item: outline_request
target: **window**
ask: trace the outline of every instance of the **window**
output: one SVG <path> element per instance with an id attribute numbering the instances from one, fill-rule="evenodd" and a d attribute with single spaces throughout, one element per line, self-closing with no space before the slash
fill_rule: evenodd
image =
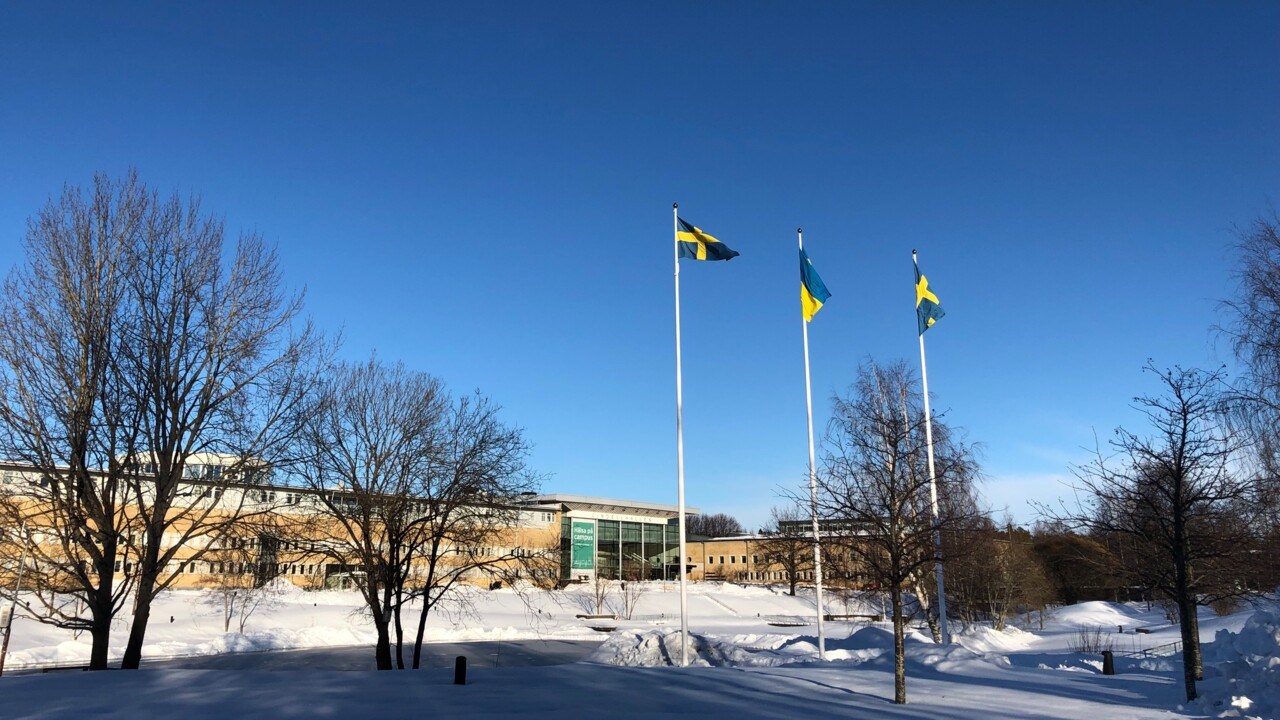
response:
<path id="1" fill-rule="evenodd" d="M 724 564 L 725 563 L 724 556 L 719 556 L 719 562 L 720 564 Z"/>
<path id="2" fill-rule="evenodd" d="M 715 560 L 714 556 L 708 556 L 707 560 L 709 565 L 710 564 L 714 564 Z"/>
<path id="3" fill-rule="evenodd" d="M 730 556 L 730 564 L 736 564 L 737 562 L 736 556 Z"/>
<path id="4" fill-rule="evenodd" d="M 751 558 L 751 563 L 753 564 L 757 564 L 759 563 L 758 556 L 756 555 L 752 555 Z"/>

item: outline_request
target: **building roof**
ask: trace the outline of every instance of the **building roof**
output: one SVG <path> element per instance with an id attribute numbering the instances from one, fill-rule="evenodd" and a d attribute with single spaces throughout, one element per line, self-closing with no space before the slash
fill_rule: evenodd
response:
<path id="1" fill-rule="evenodd" d="M 678 516 L 678 506 L 648 502 L 556 493 L 531 496 L 526 499 L 526 503 L 535 505 L 550 504 L 559 505 L 568 510 L 578 510 L 594 512 L 621 514 L 629 514 L 670 519 Z M 686 506 L 686 515 L 700 514 L 700 509 Z"/>

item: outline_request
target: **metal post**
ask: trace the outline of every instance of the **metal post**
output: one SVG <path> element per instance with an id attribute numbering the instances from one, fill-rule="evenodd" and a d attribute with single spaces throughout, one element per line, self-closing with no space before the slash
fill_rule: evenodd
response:
<path id="1" fill-rule="evenodd" d="M 809 323 L 801 312 L 803 340 L 808 439 L 808 464 L 813 537 L 814 571 L 816 597 L 819 658 L 826 661 L 822 573 L 816 480 L 816 469 L 811 391 L 809 348 L 807 327 Z M 797 228 L 798 248 L 803 251 L 802 228 Z"/>
<path id="2" fill-rule="evenodd" d="M 950 644 L 943 573 L 940 525 L 941 521 L 938 506 L 932 430 L 932 422 L 927 377 L 923 331 L 919 336 L 922 375 L 923 399 L 926 424 L 927 457 L 929 472 L 935 558 L 935 568 L 938 600 L 937 606 L 943 644 Z M 916 262 L 914 249 L 912 263 Z"/>
<path id="3" fill-rule="evenodd" d="M 688 625 L 686 575 L 686 528 L 683 451 L 682 402 L 682 367 L 681 358 L 679 260 L 678 233 L 678 204 L 673 203 L 673 249 L 675 296 L 676 382 L 676 418 L 677 440 L 678 491 L 679 563 L 681 627 L 681 666 L 685 668 L 688 664 Z"/>

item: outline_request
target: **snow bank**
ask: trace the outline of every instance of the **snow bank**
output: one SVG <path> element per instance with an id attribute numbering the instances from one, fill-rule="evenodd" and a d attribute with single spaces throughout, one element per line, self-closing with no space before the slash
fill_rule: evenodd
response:
<path id="1" fill-rule="evenodd" d="M 614 634 L 588 658 L 588 662 L 634 667 L 673 666 L 681 663 L 680 631 L 649 630 L 645 631 L 625 631 Z M 732 641 L 694 633 L 689 633 L 690 654 L 688 665 L 699 667 L 748 666 L 772 666 L 786 663 L 781 656 L 771 651 L 754 652 L 750 649 L 739 646 Z"/>
<path id="2" fill-rule="evenodd" d="M 1258 609 L 1238 633 L 1225 630 L 1218 631 L 1213 642 L 1203 645 L 1205 680 L 1199 684 L 1201 710 L 1219 717 L 1243 717 L 1261 720 L 1280 717 L 1280 608 Z"/>
<path id="3" fill-rule="evenodd" d="M 979 654 L 1012 652 L 1025 650 L 1037 641 L 1037 636 L 1009 625 L 1002 632 L 985 625 L 970 625 L 954 635 L 952 639 L 971 651 Z"/>
<path id="4" fill-rule="evenodd" d="M 723 637 L 690 633 L 690 666 L 707 667 L 774 667 L 799 663 L 811 663 L 818 660 L 817 637 L 773 634 L 745 634 Z M 678 630 L 655 629 L 643 631 L 633 630 L 616 632 L 588 658 L 588 662 L 634 667 L 672 666 L 680 664 L 680 634 Z M 826 643 L 827 657 L 830 662 L 846 664 L 891 663 L 893 654 L 893 636 L 891 631 L 880 627 L 864 627 L 844 638 L 828 638 Z M 915 667 L 947 671 L 974 660 L 1008 667 L 1008 658 L 997 654 L 979 654 L 961 645 L 939 646 L 926 636 L 916 632 L 908 632 L 905 638 L 905 657 Z"/>
<path id="5" fill-rule="evenodd" d="M 1122 625 L 1129 627 L 1148 623 L 1150 614 L 1124 604 L 1100 601 L 1090 601 L 1055 609 L 1050 625 L 1062 625 L 1072 629 L 1080 627 L 1101 626 L 1113 628 Z"/>

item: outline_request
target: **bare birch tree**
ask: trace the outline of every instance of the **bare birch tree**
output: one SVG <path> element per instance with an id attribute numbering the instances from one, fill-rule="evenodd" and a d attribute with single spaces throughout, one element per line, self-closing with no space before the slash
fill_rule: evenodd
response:
<path id="1" fill-rule="evenodd" d="M 1177 369 L 1161 372 L 1150 365 L 1146 368 L 1161 379 L 1163 394 L 1136 397 L 1134 407 L 1145 416 L 1153 432 L 1145 436 L 1120 428 L 1111 442 L 1112 456 L 1105 456 L 1099 448 L 1097 460 L 1076 470 L 1079 494 L 1084 500 L 1071 519 L 1096 535 L 1117 535 L 1131 538 L 1147 559 L 1145 581 L 1166 589 L 1177 608 L 1183 645 L 1184 689 L 1188 700 L 1195 699 L 1200 663 L 1197 611 L 1200 593 L 1209 590 L 1221 593 L 1245 574 L 1238 552 L 1251 546 L 1246 517 L 1252 510 L 1253 476 L 1239 472 L 1232 462 L 1243 443 L 1224 422 L 1229 410 L 1224 404 L 1222 372 Z"/>
<path id="2" fill-rule="evenodd" d="M 1257 476 L 1252 504 L 1259 511 L 1252 516 L 1259 557 L 1275 558 L 1280 547 L 1280 219 L 1274 211 L 1237 230 L 1236 248 L 1238 263 L 1235 275 L 1238 285 L 1236 296 L 1222 303 L 1228 315 L 1222 328 L 1244 370 L 1232 388 L 1232 422 L 1250 442 L 1251 452 L 1246 456 Z M 1257 588 L 1272 591 L 1280 581 L 1280 565 L 1256 563 L 1251 581 Z"/>
<path id="3" fill-rule="evenodd" d="M 925 415 L 917 381 L 903 363 L 881 365 L 868 362 L 859 369 L 858 379 L 847 397 L 836 397 L 826 437 L 822 472 L 819 477 L 819 510 L 823 518 L 843 524 L 858 537 L 847 544 L 869 575 L 890 594 L 895 644 L 895 703 L 906 703 L 904 639 L 905 622 L 904 593 L 930 574 L 935 560 L 926 451 Z M 970 449 L 958 441 L 944 424 L 935 421 L 933 430 L 942 530 L 964 518 L 977 469 Z"/>

